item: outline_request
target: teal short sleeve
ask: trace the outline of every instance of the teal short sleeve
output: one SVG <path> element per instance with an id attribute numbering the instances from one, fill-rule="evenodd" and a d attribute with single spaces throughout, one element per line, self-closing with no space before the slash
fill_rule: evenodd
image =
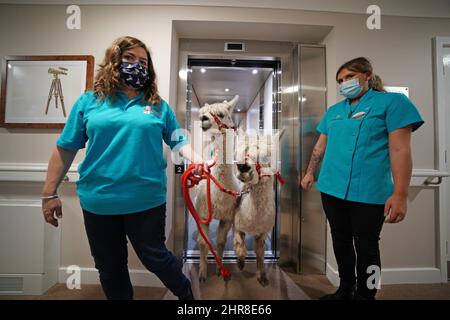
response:
<path id="1" fill-rule="evenodd" d="M 399 93 L 393 93 L 394 97 L 393 97 L 392 101 L 388 107 L 386 113 L 386 123 L 387 129 L 389 133 L 393 131 L 407 126 L 412 125 L 412 131 L 417 130 L 424 122 L 419 112 L 416 107 L 411 101 L 410 99 L 403 94 Z"/>
<path id="2" fill-rule="evenodd" d="M 175 115 L 174 111 L 166 103 L 167 111 L 165 114 L 166 117 L 165 122 L 165 127 L 163 131 L 163 139 L 168 146 L 173 150 L 178 149 L 189 143 L 185 136 L 182 129 L 180 127 Z"/>
<path id="3" fill-rule="evenodd" d="M 84 148 L 88 139 L 86 132 L 86 129 L 84 121 L 84 115 L 86 96 L 86 92 L 77 99 L 70 112 L 69 116 L 62 132 L 56 143 L 60 147 L 64 149 L 73 150 L 78 150 Z"/>
<path id="4" fill-rule="evenodd" d="M 328 110 L 323 116 L 321 120 L 316 129 L 319 133 L 326 135 L 328 134 L 327 129 L 327 122 Z"/>

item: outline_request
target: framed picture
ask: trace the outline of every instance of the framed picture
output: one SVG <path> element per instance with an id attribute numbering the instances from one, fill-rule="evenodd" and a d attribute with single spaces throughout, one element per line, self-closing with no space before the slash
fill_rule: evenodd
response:
<path id="1" fill-rule="evenodd" d="M 2 80 L 0 112 L 0 126 L 8 128 L 63 128 L 71 109 L 75 102 L 82 93 L 93 88 L 94 57 L 86 55 L 78 56 L 66 55 L 68 56 L 8 56 L 3 58 L 2 69 Z"/>

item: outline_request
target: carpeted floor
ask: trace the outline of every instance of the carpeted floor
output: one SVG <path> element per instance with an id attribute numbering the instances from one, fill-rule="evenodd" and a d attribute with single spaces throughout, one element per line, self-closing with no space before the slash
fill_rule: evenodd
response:
<path id="1" fill-rule="evenodd" d="M 269 286 L 263 287 L 257 282 L 255 273 L 256 269 L 255 264 L 249 263 L 243 272 L 238 270 L 235 265 L 227 265 L 231 270 L 233 275 L 230 281 L 226 282 L 215 275 L 215 265 L 211 264 L 207 281 L 199 284 L 197 274 L 199 265 L 186 264 L 183 271 L 191 279 L 194 293 L 197 299 L 210 300 L 208 299 L 221 300 L 233 299 L 264 300 L 276 299 L 285 300 L 303 300 L 316 299 L 325 294 L 334 292 L 335 289 L 324 275 L 314 274 L 302 275 L 284 270 L 275 265 L 267 265 L 267 272 L 269 280 Z M 450 283 L 442 284 L 383 285 L 377 296 L 377 300 L 450 300 Z M 43 295 L 39 296 L 9 295 L 0 295 L 0 300 L 98 300 L 105 299 L 101 287 L 97 285 L 82 285 L 81 290 L 68 290 L 64 284 L 56 284 Z M 135 300 L 149 300 L 176 299 L 166 288 L 152 287 L 134 287 Z"/>

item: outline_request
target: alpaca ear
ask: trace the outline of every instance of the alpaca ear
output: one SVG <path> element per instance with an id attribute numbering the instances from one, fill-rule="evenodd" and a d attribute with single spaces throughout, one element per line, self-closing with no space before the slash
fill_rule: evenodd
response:
<path id="1" fill-rule="evenodd" d="M 283 135 L 285 131 L 285 129 L 283 128 L 277 131 L 273 137 L 274 142 L 275 141 L 279 141 Z"/>
<path id="2" fill-rule="evenodd" d="M 227 102 L 229 113 L 233 113 L 232 112 L 236 105 L 239 98 L 239 97 L 237 94 L 231 101 Z"/>

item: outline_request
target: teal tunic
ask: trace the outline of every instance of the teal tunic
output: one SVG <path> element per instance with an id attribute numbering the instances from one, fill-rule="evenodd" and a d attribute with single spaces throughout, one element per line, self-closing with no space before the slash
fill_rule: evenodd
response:
<path id="1" fill-rule="evenodd" d="M 166 200 L 166 177 L 165 172 L 166 162 L 163 156 L 163 148 L 162 141 L 169 145 L 171 149 L 177 149 L 187 143 L 184 136 L 175 132 L 179 127 L 174 112 L 163 99 L 159 105 L 149 106 L 147 102 L 142 99 L 142 94 L 130 100 L 124 92 L 119 91 L 114 100 L 108 98 L 103 101 L 97 99 L 92 90 L 80 96 L 72 108 L 66 124 L 57 142 L 58 147 L 70 150 L 77 150 L 85 147 L 87 141 L 88 143 L 85 157 L 78 167 L 79 177 L 77 184 L 77 190 L 82 208 L 90 212 L 98 214 L 123 214 L 143 211 L 163 204 Z"/>
<path id="2" fill-rule="evenodd" d="M 393 192 L 393 182 L 389 151 L 389 134 L 395 130 L 411 125 L 414 132 L 424 123 L 415 105 L 404 95 L 399 93 L 378 92 L 371 89 L 363 95 L 356 106 L 351 106 L 348 98 L 330 107 L 317 127 L 318 132 L 327 136 L 327 145 L 317 185 L 319 191 L 345 200 L 373 204 L 384 204 Z"/>

